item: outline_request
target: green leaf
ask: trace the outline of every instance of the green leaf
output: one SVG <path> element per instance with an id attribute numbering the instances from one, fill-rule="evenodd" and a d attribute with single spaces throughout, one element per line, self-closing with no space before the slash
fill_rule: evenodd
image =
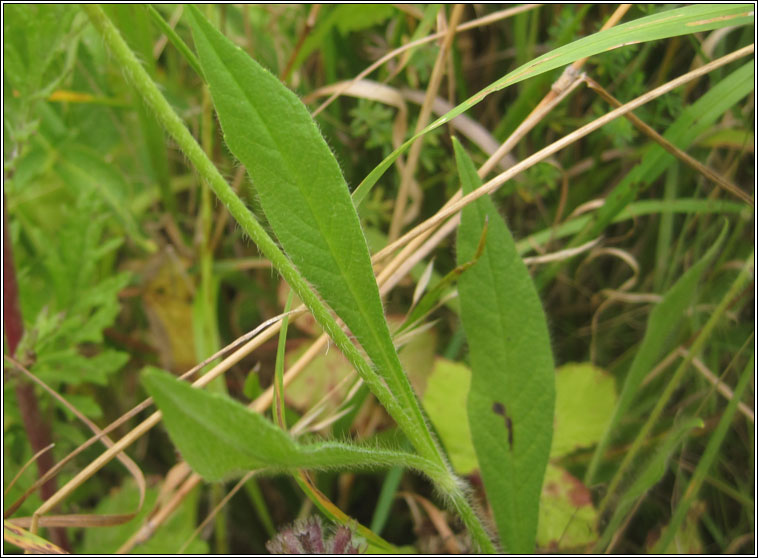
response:
<path id="1" fill-rule="evenodd" d="M 270 469 L 284 471 L 299 469 L 346 469 L 387 467 L 398 465 L 426 471 L 439 471 L 439 467 L 424 459 L 410 453 L 331 442 L 300 444 L 260 414 L 225 396 L 196 389 L 166 372 L 148 367 L 143 373 L 143 382 L 163 415 L 163 421 L 173 442 L 193 469 L 208 481 L 219 481 L 255 469 Z"/>
<path id="2" fill-rule="evenodd" d="M 70 24 L 77 10 L 74 6 L 58 5 L 9 4 L 3 6 L 3 31 L 4 75 L 17 90 L 20 96 L 28 96 L 38 93 L 38 89 L 49 84 L 44 82 L 45 75 L 66 47 L 62 38 L 69 29 Z"/>
<path id="3" fill-rule="evenodd" d="M 590 447 L 598 442 L 603 434 L 615 408 L 617 397 L 614 378 L 606 372 L 589 363 L 565 364 L 556 370 L 556 392 L 555 427 L 551 451 L 551 458 L 563 456 L 581 448 Z"/>
<path id="4" fill-rule="evenodd" d="M 435 453 L 433 440 L 423 428 L 424 420 L 417 400 L 399 362 L 385 318 L 365 239 L 346 184 L 338 164 L 305 107 L 293 92 L 210 25 L 195 8 L 190 7 L 193 34 L 204 74 L 208 82 L 227 145 L 245 167 L 253 181 L 265 213 L 284 250 L 298 269 L 349 328 L 371 359 L 405 413 L 409 414 L 420 435 L 415 437 L 415 443 L 423 439 L 423 445 L 417 449 L 430 455 Z"/>
<path id="5" fill-rule="evenodd" d="M 388 156 L 363 180 L 354 193 L 354 202 L 357 207 L 387 169 L 416 139 L 448 122 L 477 104 L 490 94 L 527 79 L 572 63 L 576 60 L 635 43 L 651 41 L 729 26 L 745 25 L 754 23 L 753 9 L 746 5 L 700 4 L 666 11 L 623 24 L 578 40 L 547 53 L 514 70 L 486 87 L 433 122 L 408 140 Z"/>
<path id="6" fill-rule="evenodd" d="M 534 551 L 540 493 L 551 445 L 555 399 L 555 384 L 553 363 L 545 316 L 529 273 L 517 253 L 512 236 L 489 198 L 485 196 L 463 209 L 458 236 L 458 263 L 470 261 L 477 250 L 484 223 L 489 223 L 487 244 L 477 263 L 459 277 L 459 293 L 463 326 L 468 340 L 473 376 L 468 401 L 469 422 L 484 484 L 504 547 L 510 552 L 527 553 Z M 453 140 L 464 194 L 481 185 L 473 164 L 458 141 Z"/>
<path id="7" fill-rule="evenodd" d="M 113 166 L 106 163 L 101 155 L 81 145 L 75 144 L 65 148 L 61 154 L 61 160 L 56 170 L 72 190 L 85 192 L 92 196 L 99 196 L 110 208 L 114 215 L 118 218 L 128 235 L 141 247 L 149 252 L 154 252 L 156 248 L 153 241 L 147 239 L 140 230 L 135 218 L 129 208 L 128 201 L 131 193 L 127 181 Z"/>
<path id="8" fill-rule="evenodd" d="M 628 409 L 638 393 L 638 389 L 643 379 L 661 358 L 665 350 L 671 346 L 684 319 L 686 310 L 694 301 L 696 288 L 703 274 L 719 250 L 728 229 L 725 222 L 721 232 L 711 247 L 701 259 L 681 276 L 677 282 L 667 291 L 660 303 L 656 305 L 649 316 L 644 337 L 628 372 L 612 417 L 594 453 L 585 475 L 585 483 L 590 484 L 599 465 L 601 457 L 617 425 Z"/>

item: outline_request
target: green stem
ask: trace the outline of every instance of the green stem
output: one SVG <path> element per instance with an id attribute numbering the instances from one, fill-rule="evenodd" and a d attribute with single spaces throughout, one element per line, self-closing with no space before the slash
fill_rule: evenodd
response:
<path id="1" fill-rule="evenodd" d="M 168 39 L 174 46 L 185 58 L 189 64 L 198 75 L 203 76 L 202 69 L 195 55 L 191 50 L 175 31 L 151 5 L 145 5 L 148 13 Z"/>
<path id="2" fill-rule="evenodd" d="M 448 491 L 447 495 L 456 510 L 466 526 L 474 542 L 477 546 L 479 552 L 487 554 L 497 554 L 498 552 L 491 539 L 490 536 L 484 528 L 479 518 L 461 489 L 457 486 L 453 489 Z"/>
<path id="3" fill-rule="evenodd" d="M 145 103 L 152 109 L 163 126 L 238 223 L 297 294 L 363 378 L 377 397 L 413 442 L 419 452 L 429 454 L 431 449 L 425 441 L 425 436 L 419 430 L 426 430 L 425 425 L 414 424 L 381 379 L 371 368 L 337 323 L 335 319 L 310 288 L 294 266 L 280 250 L 210 161 L 182 121 L 149 77 L 118 32 L 99 6 L 88 4 L 82 6 L 114 55 L 118 59 L 127 78 L 142 96 Z"/>
<path id="4" fill-rule="evenodd" d="M 420 412 L 407 412 L 401 402 L 409 397 L 403 393 L 400 400 L 395 396 L 382 379 L 370 366 L 327 308 L 313 291 L 291 262 L 277 246 L 214 166 L 185 125 L 151 79 L 101 8 L 96 5 L 86 4 L 82 7 L 120 65 L 128 81 L 132 83 L 156 117 L 238 223 L 292 288 L 363 379 L 381 403 L 407 436 L 421 456 L 440 466 L 444 473 L 429 471 L 454 504 L 478 545 L 484 550 L 491 551 L 495 550 L 481 523 L 458 486 L 459 481 L 450 469 Z"/>
<path id="5" fill-rule="evenodd" d="M 681 363 L 666 386 L 663 393 L 659 397 L 655 407 L 635 439 L 611 481 L 604 497 L 598 507 L 598 516 L 603 515 L 626 470 L 636 456 L 647 436 L 655 425 L 673 393 L 680 383 L 693 357 L 699 353 L 711 332 L 732 300 L 744 286 L 751 276 L 754 262 L 754 251 L 746 261 L 744 266 L 727 293 L 713 312 L 688 351 L 688 356 Z"/>

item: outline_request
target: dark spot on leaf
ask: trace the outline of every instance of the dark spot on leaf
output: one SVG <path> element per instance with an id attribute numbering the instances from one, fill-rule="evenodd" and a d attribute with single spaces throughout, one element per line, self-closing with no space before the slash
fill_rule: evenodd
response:
<path id="1" fill-rule="evenodd" d="M 506 427 L 508 431 L 508 439 L 509 447 L 512 452 L 513 449 L 513 443 L 514 439 L 513 432 L 513 423 L 511 418 L 507 414 L 506 408 L 502 403 L 498 402 L 494 402 L 492 408 L 494 413 L 504 417 Z"/>

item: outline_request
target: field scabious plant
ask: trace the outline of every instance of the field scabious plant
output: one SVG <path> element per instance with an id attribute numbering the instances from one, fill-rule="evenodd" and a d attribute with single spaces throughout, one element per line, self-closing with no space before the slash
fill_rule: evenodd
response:
<path id="1" fill-rule="evenodd" d="M 671 59 L 635 98 L 615 99 L 629 92 L 581 69 L 608 51 L 753 23 L 745 6 L 691 6 L 658 11 L 621 24 L 627 6 L 612 12 L 601 30 L 575 39 L 581 19 L 554 27 L 559 44 L 537 56 L 535 6 L 513 8 L 513 36 L 530 46 L 517 52 L 518 65 L 460 103 L 434 104 L 444 71 L 450 87 L 465 69 L 453 41 L 466 28 L 463 6 L 408 8 L 417 39 L 424 40 L 436 18 L 446 18 L 437 55 L 413 66 L 413 49 L 402 60 L 413 80 L 429 81 L 412 133 L 401 120 L 368 134 L 372 146 L 389 136 L 380 160 L 352 190 L 337 159 L 352 171 L 365 166 L 337 141 L 327 142 L 300 97 L 210 21 L 226 10 L 188 6 L 178 13 L 195 51 L 152 6 L 129 12 L 85 4 L 71 28 L 101 43 L 140 101 L 136 114 L 151 144 L 141 153 L 158 187 L 147 205 L 162 204 L 173 245 L 194 258 L 194 267 L 174 265 L 173 280 L 186 281 L 192 306 L 175 301 L 173 314 L 193 323 L 192 347 L 200 364 L 180 378 L 146 365 L 140 381 L 157 410 L 115 442 L 90 425 L 109 448 L 78 471 L 27 519 L 15 520 L 30 545 L 40 527 L 65 525 L 65 516 L 49 516 L 55 506 L 116 456 L 135 476 L 134 494 L 141 515 L 155 502 L 154 514 L 164 522 L 198 484 L 239 480 L 230 495 L 244 486 L 270 538 L 276 530 L 256 477 L 288 474 L 325 517 L 342 526 L 327 540 L 321 522 L 302 522 L 282 531 L 267 547 L 272 551 L 365 548 L 347 540 L 353 534 L 375 552 L 399 550 L 381 535 L 396 495 L 429 515 L 448 551 L 532 553 L 539 548 L 609 550 L 679 451 L 722 401 L 700 393 L 697 405 L 676 399 L 690 365 L 733 371 L 738 378 L 680 501 L 650 547 L 665 552 L 685 528 L 687 510 L 703 485 L 743 396 L 752 364 L 743 354 L 752 332 L 729 332 L 729 350 L 713 349 L 717 328 L 749 282 L 754 258 L 739 243 L 752 196 L 735 184 L 737 172 L 715 171 L 686 152 L 752 90 L 752 47 L 738 44 L 670 80 Z M 285 310 L 221 350 L 220 313 L 234 324 L 233 313 L 218 302 L 235 291 L 245 294 L 228 307 L 240 308 L 252 289 L 239 276 L 222 285 L 222 261 L 214 261 L 229 216 L 261 253 L 254 265 L 273 268 L 290 288 L 286 304 L 278 292 L 271 305 Z M 84 188 L 79 214 L 110 210 L 133 248 L 156 252 L 135 215 L 140 200 L 125 197 L 129 186 L 88 148 L 67 148 L 63 131 L 56 145 L 65 158 L 59 176 Z M 39 345 L 37 362 L 6 358 L 6 367 L 41 375 L 62 391 L 72 382 L 50 373 L 81 359 L 108 377 L 126 364 L 120 353 L 96 348 L 97 355 L 81 356 L 85 342 L 103 343 L 103 330 L 115 321 L 114 293 L 123 292 L 131 276 L 123 272 L 101 282 L 97 294 L 110 311 L 93 314 L 86 293 L 66 307 L 73 317 L 89 316 L 91 334 L 67 337 L 69 362 L 50 364 L 51 345 Z M 335 40 L 388 19 L 405 26 L 393 7 L 313 6 L 291 57 L 277 61 L 281 77 L 297 76 L 309 52 L 322 45 L 329 74 L 338 71 Z M 127 25 L 130 13 L 145 25 L 152 20 L 203 84 L 199 133 L 190 132 L 186 111 L 170 101 L 175 93 L 159 86 L 150 41 Z M 162 485 L 173 500 L 151 489 L 122 451 L 159 423 L 183 458 Z M 369 527 L 347 514 L 320 477 L 363 470 L 387 469 Z M 559 286 L 576 280 L 587 268 L 596 269 L 585 290 L 597 289 L 587 351 L 566 348 L 567 327 L 553 307 L 567 298 Z M 315 93 L 333 96 L 319 108 L 326 133 L 361 133 L 361 126 L 331 128 L 340 113 L 334 94 L 352 95 L 391 105 L 406 119 L 412 95 L 360 78 Z M 496 127 L 509 133 L 502 146 L 479 124 L 459 117 L 520 86 L 526 92 L 570 66 L 528 109 L 521 98 Z M 269 390 L 263 392 L 255 374 L 248 375 L 242 391 L 253 402 L 245 407 L 218 378 L 278 333 Z M 627 159 L 636 163 L 613 167 L 624 176 L 610 183 L 599 174 L 583 183 L 586 193 L 567 186 L 585 162 L 561 157 L 581 142 L 604 147 L 588 161 Z M 332 343 L 339 352 L 341 376 L 316 396 L 288 384 Z M 719 78 L 690 104 L 668 102 L 661 134 L 636 115 L 636 110 L 711 73 Z M 614 303 L 654 303 L 647 319 L 614 327 L 622 336 L 618 347 L 609 339 L 597 353 L 598 317 Z M 182 204 L 157 152 L 166 153 L 166 134 L 203 182 Z M 436 327 L 427 320 L 432 310 L 456 317 L 443 355 L 436 355 L 432 338 L 430 366 L 402 352 Z M 615 247 L 619 222 L 660 215 L 659 232 L 636 254 Z M 424 136 L 451 126 L 449 178 L 427 177 L 437 155 L 421 156 Z M 95 247 L 104 230 L 90 227 L 81 233 L 88 265 L 114 269 L 116 242 Z M 399 327 L 386 314 L 387 294 L 410 273 L 418 283 Z M 216 483 L 210 491 L 208 521 L 215 521 L 216 551 L 225 553 L 229 518 L 221 510 L 228 500 Z M 584 85 L 605 105 L 580 108 L 551 124 L 547 115 Z M 444 277 L 418 264 L 456 229 L 456 246 Z M 310 329 L 315 339 L 295 363 L 287 341 L 290 322 Z M 399 487 L 404 469 L 418 473 L 441 505 Z M 697 314 L 698 287 L 713 268 L 734 270 L 707 288 L 708 314 Z M 600 69 L 633 73 L 636 88 L 642 87 L 635 60 L 613 58 Z M 649 278 L 639 281 L 641 257 L 663 265 L 670 248 L 678 273 L 652 266 Z M 134 515 L 108 516 L 105 507 L 76 525 L 116 525 Z M 552 165 L 553 172 L 528 172 L 527 179 L 561 182 L 545 191 L 517 181 L 540 162 Z M 23 210 L 16 213 L 26 243 L 42 250 L 40 238 Z M 29 304 L 35 336 L 53 329 L 40 305 Z M 479 169 L 458 136 L 489 150 L 490 157 Z M 195 502 L 187 500 L 182 549 L 193 541 Z M 678 190 L 679 165 L 700 179 L 695 194 Z M 529 222 L 547 223 L 544 230 L 517 242 L 510 230 Z M 563 249 L 525 259 L 530 246 L 545 246 L 568 237 Z M 377 208 L 391 195 L 392 216 L 365 218 L 366 205 Z M 182 207 L 194 210 L 195 247 L 189 248 Z M 397 426 L 364 442 L 346 435 L 359 430 L 375 435 L 379 421 Z M 25 157 L 5 163 L 19 184 L 30 161 Z M 623 122 L 605 145 L 592 133 L 613 122 Z M 127 551 L 149 538 L 143 534 L 121 539 L 113 550 Z M 610 284 L 595 267 L 601 258 L 615 258 L 627 267 L 609 265 Z M 501 212 L 510 192 L 522 215 L 505 220 Z M 662 175 L 666 186 L 662 199 L 642 197 Z M 10 139 L 41 149 L 19 124 Z M 60 79 L 34 92 L 43 107 Z M 452 185 L 461 188 L 439 205 L 432 194 Z M 308 402 L 302 417 L 292 417 L 294 397 Z M 709 140 L 732 148 L 745 134 Z M 387 186 L 390 167 L 399 169 L 396 191 Z M 261 55 L 276 60 L 276 48 L 259 43 Z M 76 286 L 86 290 L 96 275 L 91 269 Z M 223 150 L 214 134 L 214 110 L 223 135 Z M 226 148 L 238 170 L 222 168 Z M 640 148 L 629 145 L 636 132 L 648 141 Z M 450 529 L 459 522 L 467 534 L 457 540 Z M 704 221 L 693 245 L 687 243 L 700 218 Z M 510 155 L 512 160 L 491 179 L 487 176 Z M 24 204 L 19 185 L 13 187 L 14 204 Z M 261 209 L 259 219 L 249 208 L 251 194 Z M 358 105 L 360 114 L 392 114 Z M 24 90 L 26 113 L 38 110 Z M 541 146 L 535 140 L 557 134 L 561 138 Z M 735 223 L 709 220 L 713 213 L 726 215 Z M 333 438 L 303 435 L 331 429 Z M 631 293 L 639 282 L 654 293 Z M 203 368 L 206 372 L 191 384 L 185 380 Z M 21 84 L 20 65 L 8 76 Z M 48 129 L 58 115 L 46 108 Z M 734 169 L 740 158 L 734 155 L 723 167 Z M 389 220 L 389 233 L 373 227 Z M 727 541 L 716 526 L 712 538 Z M 659 375 L 677 359 L 673 373 Z M 262 414 L 273 404 L 273 421 Z M 327 396 L 342 388 L 335 404 Z M 556 198 L 547 210 L 541 198 Z M 459 358 L 464 338 L 468 356 Z M 634 278 L 618 281 L 631 268 Z"/>

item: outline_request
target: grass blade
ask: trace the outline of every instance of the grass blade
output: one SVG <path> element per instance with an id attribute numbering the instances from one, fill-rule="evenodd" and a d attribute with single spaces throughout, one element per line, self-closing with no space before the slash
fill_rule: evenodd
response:
<path id="1" fill-rule="evenodd" d="M 472 378 L 468 401 L 468 414 L 472 437 L 487 494 L 504 547 L 510 552 L 529 553 L 534 551 L 540 494 L 551 446 L 555 393 L 554 367 L 545 317 L 529 273 L 517 253 L 513 239 L 490 199 L 485 196 L 463 209 L 458 239 L 458 263 L 467 262 L 475 255 L 485 221 L 489 222 L 487 243 L 477 263 L 459 277 L 459 292 L 463 325 L 469 344 L 472 368 Z M 481 184 L 473 164 L 458 141 L 453 141 L 464 194 L 471 191 Z"/>
<path id="2" fill-rule="evenodd" d="M 696 470 L 682 498 L 678 504 L 671 521 L 655 547 L 654 552 L 662 552 L 667 549 L 676 534 L 688 511 L 694 502 L 709 470 L 717 456 L 718 452 L 737 409 L 738 404 L 742 399 L 744 392 L 754 373 L 754 355 L 752 355 L 740 378 L 734 394 L 722 416 L 716 429 L 711 436 L 703 456 L 698 463 Z"/>
<path id="3" fill-rule="evenodd" d="M 643 339 L 627 374 L 616 408 L 603 436 L 597 446 L 585 476 L 585 484 L 590 485 L 598 468 L 602 456 L 618 423 L 627 411 L 638 393 L 639 387 L 644 377 L 655 365 L 678 331 L 683 320 L 685 310 L 693 301 L 695 290 L 700 279 L 719 249 L 728 230 L 725 224 L 718 238 L 702 258 L 686 272 L 664 296 L 662 300 L 651 312 Z"/>
<path id="4" fill-rule="evenodd" d="M 410 147 L 417 138 L 448 122 L 477 104 L 490 94 L 530 78 L 572 63 L 577 60 L 630 44 L 651 41 L 729 26 L 752 24 L 754 20 L 753 10 L 746 5 L 731 5 L 701 4 L 666 11 L 639 19 L 586 37 L 554 50 L 529 62 L 489 85 L 430 124 L 403 144 L 384 159 L 360 184 L 353 195 L 355 205 L 359 206 L 371 189 L 395 160 Z"/>
<path id="5" fill-rule="evenodd" d="M 606 493 L 598 506 L 599 513 L 604 512 L 630 465 L 638 455 L 643 443 L 659 419 L 665 407 L 669 402 L 674 392 L 679 386 L 691 362 L 694 355 L 701 351 L 705 343 L 711 335 L 717 323 L 721 319 L 729 304 L 733 303 L 734 299 L 750 279 L 754 271 L 754 250 L 748 258 L 727 292 L 713 311 L 693 342 L 686 357 L 679 365 L 658 397 L 654 407 L 648 415 L 645 422 L 637 434 L 610 482 Z"/>
<path id="6" fill-rule="evenodd" d="M 614 510 L 611 518 L 606 527 L 602 538 L 595 547 L 595 551 L 599 552 L 606 548 L 612 536 L 616 535 L 620 526 L 638 500 L 650 489 L 658 483 L 664 476 L 669 458 L 676 448 L 681 444 L 692 429 L 703 426 L 703 421 L 694 417 L 684 422 L 664 440 L 641 470 L 636 479 L 623 495 Z"/>

